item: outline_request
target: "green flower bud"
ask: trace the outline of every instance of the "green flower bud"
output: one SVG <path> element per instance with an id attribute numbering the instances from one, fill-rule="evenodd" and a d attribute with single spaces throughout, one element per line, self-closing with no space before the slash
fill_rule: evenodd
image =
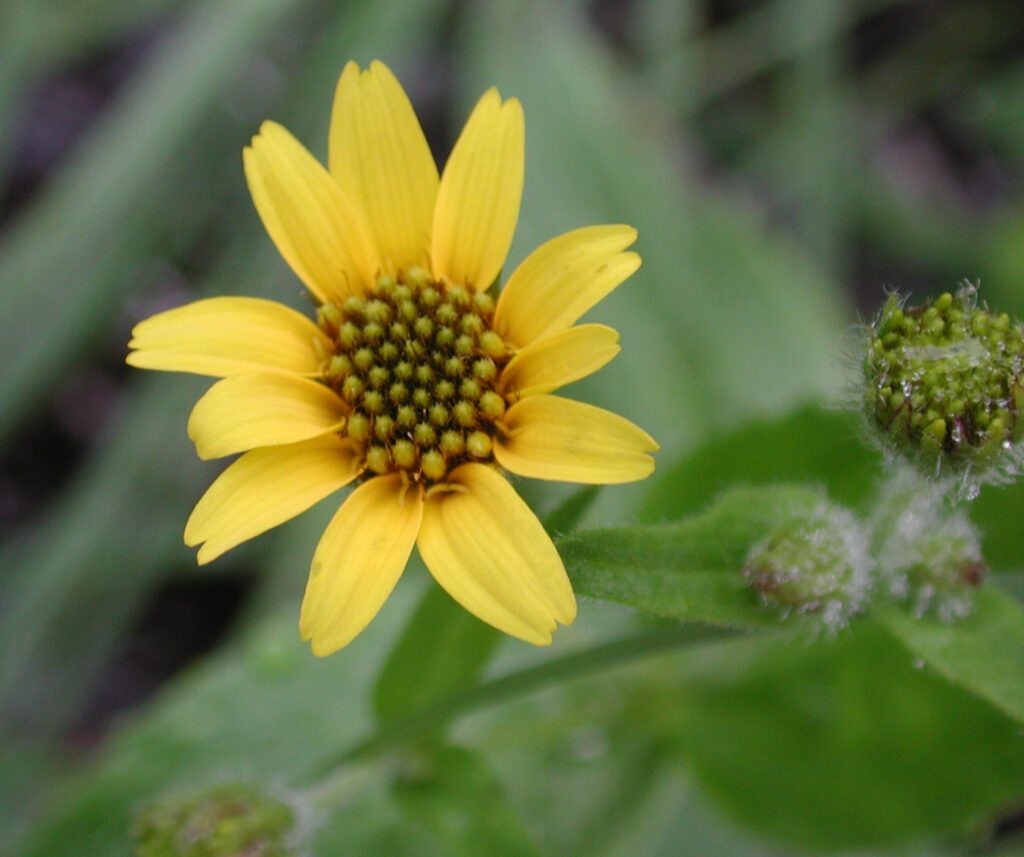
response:
<path id="1" fill-rule="evenodd" d="M 1015 446 L 1024 434 L 1024 420 L 1018 419 L 1023 402 L 1024 332 L 1005 315 L 996 315 L 976 300 L 976 290 L 968 285 L 955 296 L 948 293 L 918 306 L 906 307 L 897 295 L 890 296 L 876 320 L 868 328 L 864 365 L 865 389 L 864 402 L 870 423 L 877 429 L 883 446 L 892 454 L 909 460 L 928 476 L 955 477 L 968 497 L 976 496 L 978 479 L 1000 479 L 1017 472 L 1020 453 Z"/>
<path id="2" fill-rule="evenodd" d="M 367 374 L 367 379 L 371 387 L 375 389 L 379 389 L 387 383 L 390 377 L 390 373 L 387 368 L 380 366 L 373 366 Z"/>
<path id="3" fill-rule="evenodd" d="M 480 346 L 482 351 L 488 356 L 494 359 L 499 359 L 503 357 L 508 353 L 508 349 L 501 337 L 493 331 L 487 330 L 480 337 Z"/>
<path id="4" fill-rule="evenodd" d="M 363 397 L 363 406 L 368 412 L 375 415 L 383 413 L 385 409 L 386 403 L 384 395 L 380 392 L 375 390 L 368 390 Z"/>
<path id="5" fill-rule="evenodd" d="M 494 420 L 499 419 L 504 415 L 506 408 L 505 400 L 498 394 L 492 391 L 486 391 L 480 397 L 478 405 L 482 414 L 488 418 Z"/>
<path id="6" fill-rule="evenodd" d="M 868 543 L 859 524 L 849 512 L 828 503 L 817 509 L 790 519 L 780 525 L 764 540 L 752 548 L 743 567 L 743 574 L 763 605 L 778 610 L 784 619 L 795 613 L 813 617 L 826 630 L 835 631 L 847 625 L 851 617 L 863 610 L 870 592 L 872 563 L 868 551 Z"/>
<path id="7" fill-rule="evenodd" d="M 338 306 L 328 303 L 320 306 L 317 310 L 317 323 L 322 327 L 336 332 L 343 321 L 343 316 Z"/>
<path id="8" fill-rule="evenodd" d="M 430 446 L 436 442 L 437 436 L 435 428 L 427 423 L 418 423 L 414 429 L 414 440 L 421 448 Z"/>
<path id="9" fill-rule="evenodd" d="M 462 333 L 471 337 L 479 336 L 485 328 L 485 324 L 481 318 L 477 315 L 464 315 L 460 321 L 460 327 Z"/>
<path id="10" fill-rule="evenodd" d="M 361 340 L 361 335 L 359 327 L 351 321 L 344 321 L 338 330 L 337 339 L 342 348 L 349 349 L 356 347 Z"/>
<path id="11" fill-rule="evenodd" d="M 474 292 L 472 299 L 474 310 L 481 315 L 487 317 L 493 314 L 495 307 L 494 299 L 486 292 Z"/>
<path id="12" fill-rule="evenodd" d="M 476 360 L 473 364 L 473 375 L 479 380 L 485 382 L 493 381 L 497 375 L 497 370 L 493 361 L 488 358 L 483 358 Z"/>
<path id="13" fill-rule="evenodd" d="M 403 278 L 405 283 L 410 286 L 422 288 L 431 282 L 431 276 L 429 271 L 419 266 L 413 266 L 406 270 Z M 436 294 L 436 290 L 432 288 L 429 290 Z"/>
<path id="14" fill-rule="evenodd" d="M 395 420 L 387 414 L 382 414 L 377 416 L 374 422 L 374 433 L 377 439 L 383 442 L 387 442 L 393 434 L 395 424 Z"/>
<path id="15" fill-rule="evenodd" d="M 397 284 L 396 278 L 388 274 L 382 274 L 378 276 L 375 286 L 375 292 L 380 295 L 389 296 L 393 295 Z"/>
<path id="16" fill-rule="evenodd" d="M 295 824 L 295 815 L 291 807 L 250 784 L 230 783 L 207 788 L 193 793 L 162 798 L 144 807 L 136 819 L 131 831 L 136 857 L 286 857 L 294 853 L 286 841 Z"/>
<path id="17" fill-rule="evenodd" d="M 415 466 L 417 458 L 417 448 L 415 444 L 408 440 L 398 440 L 392 446 L 392 456 L 395 463 L 398 467 L 403 469 L 408 470 Z"/>
<path id="18" fill-rule="evenodd" d="M 367 371 L 375 364 L 376 360 L 374 352 L 368 348 L 359 348 L 353 356 L 353 360 L 354 364 L 359 371 Z"/>
<path id="19" fill-rule="evenodd" d="M 950 510 L 933 492 L 927 492 L 908 478 L 898 482 L 876 514 L 874 533 L 879 574 L 884 585 L 892 596 L 907 603 L 914 615 L 919 617 L 930 614 L 948 622 L 968 615 L 973 609 L 974 593 L 982 578 L 985 567 L 978 534 L 963 511 Z"/>
<path id="20" fill-rule="evenodd" d="M 462 398 L 474 401 L 478 400 L 481 396 L 483 389 L 480 383 L 475 378 L 467 378 L 461 381 L 459 388 L 459 393 Z"/>
<path id="21" fill-rule="evenodd" d="M 396 420 L 398 425 L 406 429 L 412 428 L 417 423 L 417 414 L 415 408 L 409 405 L 404 405 L 397 409 Z"/>
<path id="22" fill-rule="evenodd" d="M 490 436 L 484 432 L 480 431 L 473 431 L 466 438 L 466 449 L 470 455 L 476 458 L 485 458 L 490 456 L 492 449 L 492 441 Z"/>
<path id="23" fill-rule="evenodd" d="M 475 345 L 472 335 L 464 334 L 456 338 L 454 345 L 454 350 L 459 356 L 466 357 L 473 353 Z"/>
<path id="24" fill-rule="evenodd" d="M 356 402 L 363 393 L 365 389 L 365 385 L 361 379 L 354 375 L 350 375 L 344 379 L 342 386 L 342 395 L 347 402 L 352 403 Z"/>
<path id="25" fill-rule="evenodd" d="M 431 480 L 440 480 L 446 475 L 448 466 L 445 456 L 437 450 L 429 450 L 422 455 L 421 462 L 421 468 L 424 475 Z"/>
<path id="26" fill-rule="evenodd" d="M 477 411 L 473 404 L 465 400 L 460 400 L 453 406 L 452 413 L 457 423 L 466 428 L 473 427 L 476 423 Z"/>
<path id="27" fill-rule="evenodd" d="M 363 441 L 369 438 L 371 430 L 371 422 L 368 416 L 358 411 L 353 413 L 348 417 L 347 424 L 347 436 L 356 442 Z"/>
<path id="28" fill-rule="evenodd" d="M 386 324 L 391 319 L 391 310 L 386 302 L 379 300 L 371 300 L 366 305 L 364 311 L 365 318 L 370 322 L 376 323 L 382 325 Z"/>
<path id="29" fill-rule="evenodd" d="M 433 334 L 435 326 L 432 320 L 425 316 L 419 316 L 414 320 L 413 328 L 417 336 L 424 340 L 429 339 Z"/>
<path id="30" fill-rule="evenodd" d="M 365 453 L 367 467 L 376 474 L 383 474 L 389 472 L 390 468 L 390 461 L 387 449 L 381 446 L 370 446 Z"/>
<path id="31" fill-rule="evenodd" d="M 434 339 L 434 344 L 437 348 L 446 350 L 451 348 L 455 340 L 456 335 L 453 329 L 447 326 L 442 326 L 437 329 Z"/>
<path id="32" fill-rule="evenodd" d="M 446 456 L 453 457 L 461 455 L 465 450 L 465 439 L 461 433 L 453 430 L 447 430 L 441 435 L 440 444 L 440 449 Z"/>
<path id="33" fill-rule="evenodd" d="M 464 310 L 469 306 L 471 299 L 469 291 L 461 286 L 453 286 L 448 289 L 447 294 L 448 300 L 452 302 L 459 310 Z"/>
<path id="34" fill-rule="evenodd" d="M 449 326 L 456 322 L 462 313 L 451 303 L 446 302 L 438 306 L 434 314 L 437 322 L 442 325 Z"/>

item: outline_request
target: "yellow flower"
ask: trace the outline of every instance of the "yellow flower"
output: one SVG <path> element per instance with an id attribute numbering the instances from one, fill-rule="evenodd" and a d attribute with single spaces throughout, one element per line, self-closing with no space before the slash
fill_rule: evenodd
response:
<path id="1" fill-rule="evenodd" d="M 633 228 L 616 224 L 579 229 L 545 243 L 515 269 L 496 302 L 487 291 L 502 270 L 518 216 L 524 172 L 524 126 L 521 105 L 491 89 L 477 103 L 440 177 L 415 114 L 399 83 L 385 66 L 375 61 L 366 72 L 349 62 L 338 84 L 329 136 L 329 171 L 282 127 L 267 121 L 244 153 L 245 172 L 257 211 L 274 243 L 317 302 L 316 322 L 276 302 L 236 296 L 203 300 L 152 317 L 134 328 L 128 363 L 143 368 L 190 372 L 222 378 L 197 402 L 187 426 L 200 458 L 243 454 L 209 487 L 186 524 L 185 539 L 203 563 L 300 513 L 346 484 L 358 484 L 330 522 L 315 552 L 301 612 L 300 631 L 320 656 L 345 646 L 370 622 L 395 585 L 415 545 L 433 576 L 463 607 L 504 632 L 537 644 L 548 644 L 557 622 L 572 623 L 577 607 L 564 566 L 540 522 L 501 474 L 506 471 L 528 477 L 593 484 L 632 481 L 650 475 L 656 444 L 644 431 L 615 414 L 549 393 L 598 370 L 618 353 L 617 332 L 603 325 L 573 323 L 639 267 Z"/>

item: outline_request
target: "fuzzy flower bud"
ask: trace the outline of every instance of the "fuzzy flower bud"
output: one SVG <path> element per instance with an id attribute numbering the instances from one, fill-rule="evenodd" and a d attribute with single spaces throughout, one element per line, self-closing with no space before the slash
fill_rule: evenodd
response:
<path id="1" fill-rule="evenodd" d="M 876 320 L 868 329 L 867 351 L 864 362 L 865 392 L 864 402 L 870 423 L 876 428 L 887 451 L 912 461 L 922 472 L 934 476 L 954 475 L 962 480 L 968 496 L 977 494 L 976 479 L 1004 477 L 1017 469 L 1015 446 L 1024 434 L 1024 420 L 1018 418 L 1024 399 L 1024 332 L 1019 325 L 977 303 L 975 288 L 966 285 L 955 297 L 948 293 L 910 308 L 896 295 L 890 296 Z"/>
<path id="2" fill-rule="evenodd" d="M 824 504 L 813 512 L 786 521 L 750 551 L 743 569 L 743 574 L 764 605 L 779 610 L 785 618 L 794 613 L 815 617 L 826 630 L 834 631 L 846 626 L 850 618 L 862 610 L 870 592 L 872 562 L 869 556 L 867 540 L 853 515 L 835 506 Z"/>
<path id="3" fill-rule="evenodd" d="M 877 511 L 874 536 L 880 577 L 892 596 L 907 603 L 917 617 L 932 614 L 946 622 L 967 616 L 973 608 L 974 592 L 981 581 L 985 566 L 981 551 L 979 535 L 963 511 L 951 511 L 932 493 L 918 490 L 911 484 L 900 483 Z"/>
<path id="4" fill-rule="evenodd" d="M 137 857 L 271 857 L 287 857 L 295 852 L 284 842 L 296 822 L 292 808 L 252 785 L 240 783 L 226 783 L 191 793 L 163 798 L 145 807 L 136 819 L 132 835 Z"/>

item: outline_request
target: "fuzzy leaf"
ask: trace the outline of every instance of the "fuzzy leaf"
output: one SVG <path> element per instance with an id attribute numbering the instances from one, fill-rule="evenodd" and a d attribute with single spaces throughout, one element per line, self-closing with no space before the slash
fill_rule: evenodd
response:
<path id="1" fill-rule="evenodd" d="M 956 621 L 946 622 L 931 616 L 917 618 L 897 608 L 886 611 L 881 618 L 891 632 L 923 663 L 952 682 L 983 698 L 1019 721 L 1024 721 L 1024 610 L 1016 599 L 991 584 L 977 591 L 974 608 L 970 616 Z"/>
<path id="2" fill-rule="evenodd" d="M 737 488 L 722 496 L 707 512 L 677 523 L 584 531 L 561 539 L 558 546 L 577 593 L 621 604 L 665 617 L 740 627 L 760 627 L 778 624 L 777 615 L 763 609 L 739 572 L 750 548 L 791 515 L 809 512 L 824 501 L 822 494 L 814 489 L 790 486 L 759 488 Z"/>

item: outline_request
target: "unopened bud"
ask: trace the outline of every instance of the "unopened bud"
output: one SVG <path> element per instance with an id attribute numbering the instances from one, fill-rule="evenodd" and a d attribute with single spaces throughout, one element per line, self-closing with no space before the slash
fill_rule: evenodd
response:
<path id="1" fill-rule="evenodd" d="M 786 617 L 793 613 L 816 617 L 827 630 L 837 630 L 848 624 L 850 618 L 864 608 L 870 589 L 872 564 L 867 549 L 867 540 L 855 518 L 848 511 L 829 505 L 823 505 L 814 511 L 786 521 L 749 552 L 742 572 L 765 606 L 776 608 Z"/>
<path id="2" fill-rule="evenodd" d="M 950 474 L 962 479 L 969 496 L 976 494 L 976 478 L 1003 477 L 1017 470 L 1016 445 L 1024 434 L 1020 410 L 1024 403 L 1024 332 L 1005 315 L 997 315 L 976 300 L 976 290 L 968 285 L 955 296 L 948 293 L 910 308 L 897 296 L 891 296 L 869 329 L 864 367 L 866 411 L 888 451 L 911 461 L 926 475 L 943 477 Z"/>
<path id="3" fill-rule="evenodd" d="M 900 483 L 878 510 L 875 526 L 875 540 L 880 578 L 892 596 L 907 603 L 915 616 L 934 615 L 945 621 L 952 621 L 969 614 L 973 610 L 974 592 L 981 581 L 985 567 L 978 534 L 963 511 L 950 511 L 938 496 L 926 491 L 914 490 L 913 484 Z"/>
<path id="4" fill-rule="evenodd" d="M 295 825 L 295 815 L 291 807 L 252 785 L 241 783 L 229 783 L 208 788 L 192 793 L 163 798 L 145 807 L 138 816 L 132 829 L 132 837 L 137 857 L 285 857 L 294 853 L 285 841 Z"/>

